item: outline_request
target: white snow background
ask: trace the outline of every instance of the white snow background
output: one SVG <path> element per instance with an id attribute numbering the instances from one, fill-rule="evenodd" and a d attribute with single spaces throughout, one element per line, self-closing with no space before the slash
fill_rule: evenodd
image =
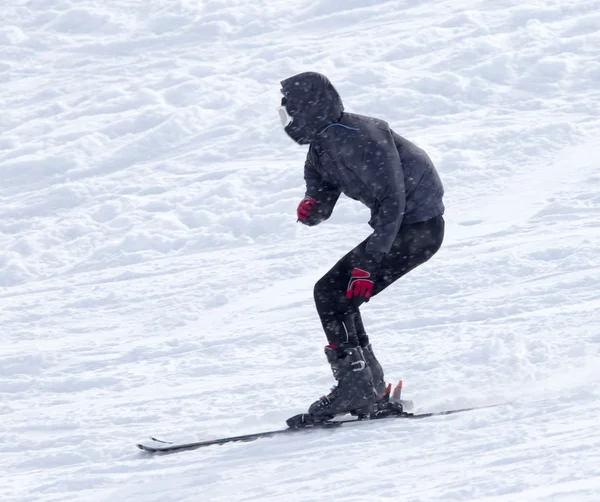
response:
<path id="1" fill-rule="evenodd" d="M 600 490 L 600 0 L 379 1 L 375 0 L 2 0 L 0 16 L 0 501 L 173 502 L 218 501 L 599 501 Z M 364 307 L 363 314 L 375 349 L 390 379 L 404 378 L 406 395 L 423 411 L 509 401 L 506 407 L 414 422 L 371 423 L 346 430 L 320 431 L 153 457 L 138 451 L 134 443 L 151 435 L 172 439 L 201 439 L 280 428 L 288 417 L 303 410 L 334 383 L 322 352 L 325 341 L 312 301 L 312 285 L 336 260 L 369 234 L 367 209 L 343 197 L 330 221 L 311 229 L 296 223 L 295 209 L 305 190 L 302 175 L 305 151 L 284 135 L 276 113 L 281 79 L 309 69 L 327 74 L 339 90 L 348 110 L 387 119 L 395 130 L 429 151 L 447 188 L 445 245 L 435 257 Z"/>

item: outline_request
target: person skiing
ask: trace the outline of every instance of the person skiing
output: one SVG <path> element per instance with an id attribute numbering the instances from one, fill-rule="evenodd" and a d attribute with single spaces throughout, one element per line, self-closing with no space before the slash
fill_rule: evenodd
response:
<path id="1" fill-rule="evenodd" d="M 444 235 L 444 221 L 443 186 L 433 163 L 426 152 L 398 134 L 383 120 L 345 112 L 340 96 L 326 76 L 315 72 L 304 72 L 281 81 L 282 101 L 278 110 L 286 134 L 299 145 L 309 145 L 304 171 L 307 192 L 297 208 L 297 221 L 309 226 L 317 225 L 329 218 L 341 193 L 366 205 L 371 211 L 370 225 L 374 232 L 343 257 L 314 285 L 314 301 L 328 342 L 325 353 L 337 383 L 330 393 L 314 402 L 300 420 L 318 422 L 346 413 L 366 417 L 389 399 L 390 386 L 386 386 L 383 369 L 376 358 L 363 324 L 359 307 L 380 293 L 402 276 L 428 260 L 440 249 Z"/>

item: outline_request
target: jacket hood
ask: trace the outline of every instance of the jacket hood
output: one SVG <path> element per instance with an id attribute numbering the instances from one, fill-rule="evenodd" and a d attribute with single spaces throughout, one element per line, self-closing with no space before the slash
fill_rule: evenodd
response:
<path id="1" fill-rule="evenodd" d="M 291 123 L 285 127 L 285 131 L 293 140 L 302 145 L 312 143 L 321 131 L 328 125 L 339 121 L 344 110 L 342 101 L 338 93 L 329 80 L 324 75 L 314 72 L 304 72 L 281 81 L 281 85 L 286 99 L 286 108 L 289 114 L 293 119 Z"/>

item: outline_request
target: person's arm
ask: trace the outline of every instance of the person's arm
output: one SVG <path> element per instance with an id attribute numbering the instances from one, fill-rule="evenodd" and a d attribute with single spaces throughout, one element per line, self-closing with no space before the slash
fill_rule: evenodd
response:
<path id="1" fill-rule="evenodd" d="M 309 150 L 304 169 L 304 177 L 306 184 L 306 190 L 305 197 L 298 207 L 298 220 L 305 225 L 312 226 L 316 225 L 326 220 L 330 217 L 334 207 L 341 193 L 340 189 L 333 186 L 323 180 L 314 165 L 315 160 L 311 151 Z"/>

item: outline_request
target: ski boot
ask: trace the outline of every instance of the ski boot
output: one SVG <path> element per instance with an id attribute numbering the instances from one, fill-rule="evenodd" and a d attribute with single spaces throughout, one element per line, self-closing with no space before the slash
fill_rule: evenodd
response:
<path id="1" fill-rule="evenodd" d="M 378 398 L 383 398 L 385 393 L 391 391 L 386 386 L 383 370 L 374 353 L 371 345 L 369 342 L 367 345 L 362 347 L 364 359 L 372 373 L 373 381 L 373 385 Z"/>
<path id="2" fill-rule="evenodd" d="M 372 345 L 369 343 L 362 347 L 364 358 L 371 371 L 373 378 L 373 384 L 377 397 L 376 406 L 376 410 L 390 410 L 391 384 L 386 385 L 384 377 L 384 373 L 381 365 L 373 352 Z"/>
<path id="3" fill-rule="evenodd" d="M 339 415 L 349 413 L 362 419 L 369 416 L 376 411 L 376 395 L 374 390 L 371 372 L 365 361 L 361 347 L 352 347 L 346 348 L 329 345 L 325 347 L 325 353 L 330 364 L 334 377 L 338 382 L 328 395 L 322 397 L 310 406 L 307 414 L 301 414 L 288 419 L 287 425 L 294 428 L 321 424 L 330 420 Z"/>

